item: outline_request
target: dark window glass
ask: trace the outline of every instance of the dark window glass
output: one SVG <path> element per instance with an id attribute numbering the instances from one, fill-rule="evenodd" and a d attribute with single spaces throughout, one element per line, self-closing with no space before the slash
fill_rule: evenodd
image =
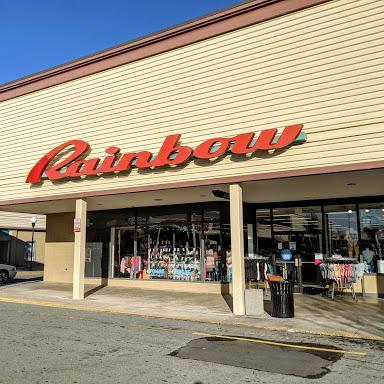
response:
<path id="1" fill-rule="evenodd" d="M 374 203 L 372 204 L 363 204 L 359 205 L 361 236 L 361 250 L 362 258 L 366 266 L 366 272 L 377 272 L 378 263 L 384 259 L 384 203 Z"/>
<path id="2" fill-rule="evenodd" d="M 356 205 L 340 205 L 338 206 L 325 206 L 326 227 L 328 238 L 328 252 L 330 256 L 349 258 L 359 258 L 358 229 Z"/>
<path id="3" fill-rule="evenodd" d="M 272 224 L 271 220 L 270 209 L 257 209 L 256 212 L 256 253 L 261 256 L 269 257 L 273 254 L 272 231 Z"/>

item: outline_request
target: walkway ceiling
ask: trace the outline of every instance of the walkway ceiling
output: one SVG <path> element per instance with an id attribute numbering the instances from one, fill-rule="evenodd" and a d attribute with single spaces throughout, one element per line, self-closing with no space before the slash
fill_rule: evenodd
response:
<path id="1" fill-rule="evenodd" d="M 376 170 L 339 173 L 323 175 L 317 175 L 265 180 L 246 182 L 242 183 L 244 194 L 244 201 L 251 203 L 267 203 L 287 201 L 297 201 L 321 199 L 384 195 L 384 169 L 376 169 Z M 165 205 L 215 201 L 225 201 L 211 194 L 213 190 L 229 191 L 228 185 L 211 185 L 201 187 L 185 188 L 157 191 L 100 196 L 87 198 L 89 210 L 95 210 L 118 209 L 132 207 Z M 44 214 L 74 211 L 76 202 L 72 199 L 14 205 L 2 206 L 0 210 L 33 213 L 40 213 Z"/>

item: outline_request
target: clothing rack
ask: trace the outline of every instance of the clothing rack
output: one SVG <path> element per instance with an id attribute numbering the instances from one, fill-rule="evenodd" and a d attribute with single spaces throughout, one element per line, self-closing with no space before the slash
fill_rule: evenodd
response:
<path id="1" fill-rule="evenodd" d="M 349 258 L 343 257 L 341 258 L 326 258 L 323 260 L 327 263 L 340 264 L 356 264 L 359 262 L 354 258 Z"/>
<path id="2" fill-rule="evenodd" d="M 262 260 L 269 261 L 270 258 L 269 257 L 261 256 L 247 256 L 243 258 L 246 260 Z"/>
<path id="3" fill-rule="evenodd" d="M 328 284 L 332 286 L 330 296 L 333 302 L 334 300 L 336 290 L 343 292 L 346 289 L 350 289 L 352 294 L 353 300 L 357 302 L 356 294 L 354 288 L 354 284 L 362 280 L 365 267 L 363 263 L 358 263 L 357 259 L 347 258 L 340 258 L 336 259 L 325 259 L 323 263 L 319 265 L 320 271 L 323 278 Z"/>
<path id="4" fill-rule="evenodd" d="M 270 265 L 270 258 L 263 256 L 253 256 L 244 258 L 245 264 L 245 280 L 251 288 L 252 282 L 256 284 L 256 288 L 262 288 L 267 292 L 269 287 L 268 280 L 268 276 L 271 272 Z"/>

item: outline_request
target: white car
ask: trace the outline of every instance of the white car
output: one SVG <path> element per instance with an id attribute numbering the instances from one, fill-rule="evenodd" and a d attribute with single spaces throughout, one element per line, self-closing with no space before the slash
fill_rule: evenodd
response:
<path id="1" fill-rule="evenodd" d="M 16 267 L 9 265 L 4 264 L 0 264 L 0 284 L 5 283 L 10 279 L 13 279 L 16 275 L 17 274 Z"/>

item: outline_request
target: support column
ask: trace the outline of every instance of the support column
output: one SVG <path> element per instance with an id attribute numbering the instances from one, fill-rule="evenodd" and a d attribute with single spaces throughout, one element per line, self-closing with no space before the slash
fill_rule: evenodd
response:
<path id="1" fill-rule="evenodd" d="M 74 254 L 73 279 L 73 300 L 80 300 L 84 299 L 84 285 L 85 263 L 85 256 L 86 234 L 87 210 L 87 204 L 86 200 L 82 199 L 78 199 L 76 202 L 76 210 L 74 228 L 75 233 Z"/>
<path id="2" fill-rule="evenodd" d="M 233 300 L 233 312 L 237 315 L 245 315 L 245 280 L 244 257 L 244 242 L 243 219 L 243 207 L 242 190 L 241 186 L 237 184 L 230 185 L 230 213 L 231 235 L 232 268 Z"/>

